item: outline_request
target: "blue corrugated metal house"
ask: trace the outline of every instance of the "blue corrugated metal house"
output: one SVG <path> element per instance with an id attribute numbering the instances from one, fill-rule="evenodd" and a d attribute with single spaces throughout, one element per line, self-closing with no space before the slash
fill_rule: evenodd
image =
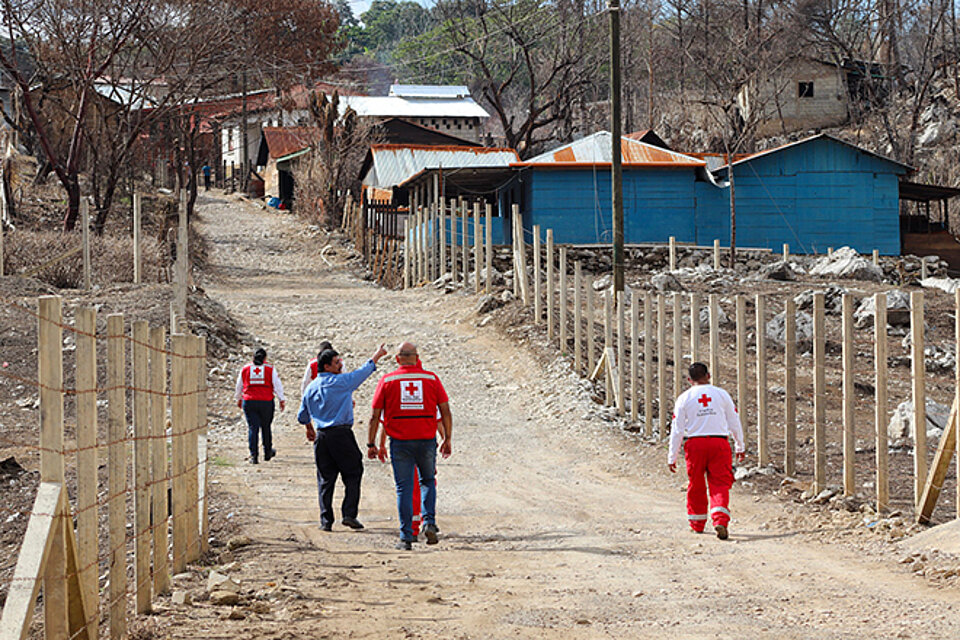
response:
<path id="1" fill-rule="evenodd" d="M 913 170 L 909 167 L 823 133 L 782 147 L 753 155 L 734 163 L 738 246 L 776 248 L 787 242 L 797 252 L 825 251 L 826 247 L 848 245 L 866 254 L 877 248 L 883 254 L 900 254 L 898 179 Z M 710 246 L 715 238 L 727 245 L 731 235 L 727 165 L 708 173 L 704 160 L 623 138 L 624 230 L 626 243 L 665 242 L 673 235 L 680 241 Z M 553 229 L 556 243 L 608 243 L 612 239 L 610 176 L 610 133 L 601 132 L 512 166 L 518 172 L 512 182 L 500 191 L 500 209 L 507 213 L 514 202 L 520 205 L 527 232 L 535 225 Z M 503 216 L 504 238 L 510 238 L 509 216 Z"/>
<path id="2" fill-rule="evenodd" d="M 787 242 L 794 251 L 805 253 L 823 252 L 829 247 L 850 246 L 863 254 L 878 249 L 884 255 L 897 255 L 901 251 L 899 217 L 899 178 L 913 171 L 911 167 L 868 151 L 827 134 L 820 134 L 784 146 L 753 155 L 733 163 L 738 246 L 778 248 Z M 701 183 L 696 186 L 698 243 L 706 244 L 719 237 L 725 245 L 730 238 L 730 216 L 728 182 L 729 165 L 713 172 L 725 187 L 720 189 Z"/>

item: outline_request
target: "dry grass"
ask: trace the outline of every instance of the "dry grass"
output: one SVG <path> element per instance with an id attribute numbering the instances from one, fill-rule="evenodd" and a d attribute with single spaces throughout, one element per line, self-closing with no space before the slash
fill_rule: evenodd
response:
<path id="1" fill-rule="evenodd" d="M 53 264 L 44 265 L 81 246 L 80 233 L 64 234 L 59 232 L 18 230 L 6 235 L 4 239 L 4 273 L 10 275 L 30 275 L 41 281 L 56 287 L 69 289 L 82 287 L 83 270 L 81 252 L 76 253 Z M 133 281 L 133 238 L 122 236 L 105 235 L 91 237 L 91 267 L 93 284 L 105 285 L 113 283 Z M 141 245 L 142 251 L 142 272 L 144 282 L 160 281 L 163 276 L 160 248 L 154 238 L 143 238 Z"/>

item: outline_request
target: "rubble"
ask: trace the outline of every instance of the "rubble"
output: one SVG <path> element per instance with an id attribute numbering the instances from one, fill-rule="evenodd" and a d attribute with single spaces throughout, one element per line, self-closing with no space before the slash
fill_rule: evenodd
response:
<path id="1" fill-rule="evenodd" d="M 895 408 L 888 425 L 888 438 L 892 441 L 907 439 L 912 439 L 914 413 L 912 401 L 904 401 Z M 938 440 L 947 424 L 949 419 L 950 407 L 927 399 L 925 412 L 926 416 L 926 433 L 928 440 Z"/>
<path id="2" fill-rule="evenodd" d="M 801 351 L 809 350 L 812 346 L 813 334 L 813 320 L 812 316 L 804 311 L 798 311 L 796 314 L 796 341 Z M 785 312 L 781 312 L 769 320 L 766 325 L 766 337 L 773 343 L 777 345 L 784 345 L 786 341 L 785 332 L 785 320 L 786 316 Z"/>
<path id="3" fill-rule="evenodd" d="M 842 311 L 842 297 L 848 290 L 838 286 L 832 285 L 822 290 L 807 289 L 795 296 L 794 300 L 798 310 L 812 311 L 813 307 L 813 297 L 815 293 L 820 292 L 824 293 L 824 306 L 826 315 L 840 315 Z"/>
<path id="4" fill-rule="evenodd" d="M 780 281 L 792 281 L 796 280 L 796 275 L 792 264 L 784 261 L 779 261 L 761 267 L 756 276 L 756 279 L 764 279 Z"/>
<path id="5" fill-rule="evenodd" d="M 661 273 L 651 276 L 650 283 L 656 290 L 661 292 L 674 291 L 679 292 L 684 290 L 684 288 L 676 277 L 670 273 Z"/>
<path id="6" fill-rule="evenodd" d="M 908 294 L 900 290 L 892 290 L 886 293 L 887 303 L 887 323 L 891 326 L 910 326 L 910 299 Z M 872 326 L 874 322 L 875 308 L 875 297 L 867 296 L 862 301 L 854 313 L 855 326 L 860 329 Z"/>
<path id="7" fill-rule="evenodd" d="M 883 271 L 870 260 L 861 256 L 851 247 L 843 247 L 835 250 L 832 254 L 819 259 L 810 271 L 811 275 L 881 282 L 883 278 Z"/>
<path id="8" fill-rule="evenodd" d="M 954 294 L 958 287 L 960 287 L 960 280 L 948 278 L 941 278 L 929 277 L 920 281 L 920 286 L 924 288 L 939 289 L 949 294 Z"/>

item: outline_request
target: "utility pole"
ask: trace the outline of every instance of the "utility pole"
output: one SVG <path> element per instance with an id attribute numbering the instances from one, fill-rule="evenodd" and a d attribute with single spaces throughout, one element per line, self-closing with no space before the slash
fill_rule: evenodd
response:
<path id="1" fill-rule="evenodd" d="M 614 292 L 624 292 L 624 230 L 622 188 L 621 121 L 621 77 L 620 54 L 620 7 L 619 0 L 609 0 L 611 56 L 611 103 L 612 161 L 611 165 L 613 236 L 613 264 Z"/>

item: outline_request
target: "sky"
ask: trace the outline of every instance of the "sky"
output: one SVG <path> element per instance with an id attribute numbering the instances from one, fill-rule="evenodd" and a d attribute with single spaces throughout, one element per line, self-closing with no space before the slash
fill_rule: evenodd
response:
<path id="1" fill-rule="evenodd" d="M 350 0 L 351 7 L 355 16 L 359 19 L 360 15 L 368 9 L 372 1 L 373 0 Z M 434 5 L 434 0 L 414 0 L 423 6 L 428 7 Z"/>

